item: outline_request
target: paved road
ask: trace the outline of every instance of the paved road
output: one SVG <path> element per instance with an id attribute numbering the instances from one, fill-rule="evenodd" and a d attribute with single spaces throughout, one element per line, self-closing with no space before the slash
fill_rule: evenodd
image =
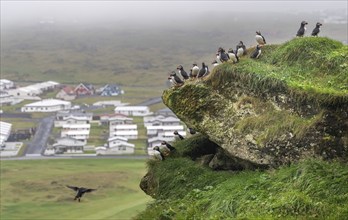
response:
<path id="1" fill-rule="evenodd" d="M 31 118 L 31 114 L 27 113 L 2 113 L 1 115 L 0 113 L 0 117 L 7 118 L 25 118 L 29 119 Z"/>
<path id="2" fill-rule="evenodd" d="M 146 106 L 153 105 L 158 103 L 162 103 L 162 98 L 160 97 L 154 97 L 156 98 L 151 98 L 145 101 L 138 104 L 136 105 L 139 106 Z"/>
<path id="3" fill-rule="evenodd" d="M 34 136 L 34 137 L 30 143 L 28 143 L 27 147 L 25 152 L 26 156 L 31 155 L 38 155 L 42 154 L 46 147 L 47 142 L 54 122 L 54 116 L 50 116 L 48 117 L 42 118 Z"/>

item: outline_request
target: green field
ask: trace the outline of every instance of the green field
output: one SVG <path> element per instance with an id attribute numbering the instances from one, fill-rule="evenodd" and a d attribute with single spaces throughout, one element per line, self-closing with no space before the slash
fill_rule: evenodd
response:
<path id="1" fill-rule="evenodd" d="M 152 200 L 139 187 L 140 178 L 145 174 L 145 160 L 117 159 L 53 159 L 51 160 L 31 160 L 1 161 L 1 210 L 0 219 L 43 219 L 47 220 L 52 219 L 130 219 L 139 212 L 145 209 L 146 203 Z M 75 192 L 64 186 L 68 184 L 72 185 L 88 187 L 97 189 L 97 191 L 84 195 L 80 203 L 73 200 Z"/>

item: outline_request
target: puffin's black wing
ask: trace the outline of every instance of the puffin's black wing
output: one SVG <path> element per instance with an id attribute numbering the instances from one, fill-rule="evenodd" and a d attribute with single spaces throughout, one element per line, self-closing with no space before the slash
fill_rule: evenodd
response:
<path id="1" fill-rule="evenodd" d="M 84 192 L 91 192 L 96 190 L 98 189 L 85 189 Z"/>
<path id="2" fill-rule="evenodd" d="M 79 187 L 66 185 L 67 187 L 75 191 L 78 191 L 80 188 Z"/>

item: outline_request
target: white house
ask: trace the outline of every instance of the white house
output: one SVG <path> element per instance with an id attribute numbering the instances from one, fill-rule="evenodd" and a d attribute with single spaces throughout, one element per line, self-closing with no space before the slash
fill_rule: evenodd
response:
<path id="1" fill-rule="evenodd" d="M 118 114 L 114 113 L 112 114 L 104 114 L 100 115 L 100 123 L 102 124 L 109 125 L 110 120 L 114 119 L 119 120 L 127 119 L 127 123 L 124 123 L 125 124 L 129 124 L 132 123 L 133 119 L 132 118 L 128 118 L 127 115 L 122 114 Z M 118 123 L 121 124 L 123 124 L 123 123 L 123 122 Z"/>
<path id="2" fill-rule="evenodd" d="M 69 131 L 76 130 L 78 131 L 82 131 L 87 130 L 85 131 L 90 131 L 91 124 L 65 124 L 63 125 L 62 126 L 62 133 Z"/>
<path id="3" fill-rule="evenodd" d="M 150 111 L 148 106 L 117 106 L 115 109 L 115 113 L 123 114 L 129 116 L 145 116 L 153 114 Z"/>
<path id="4" fill-rule="evenodd" d="M 101 155 L 122 154 L 132 154 L 134 153 L 135 145 L 130 143 L 128 143 L 128 139 L 124 137 L 123 137 L 115 136 L 117 137 L 112 137 L 108 139 L 108 143 L 106 147 L 97 147 L 96 150 L 97 155 Z"/>
<path id="5" fill-rule="evenodd" d="M 111 117 L 113 118 L 109 118 L 109 125 L 112 126 L 121 125 L 128 124 L 132 124 L 133 122 L 133 118 L 125 117 Z"/>
<path id="6" fill-rule="evenodd" d="M 92 121 L 93 117 L 93 113 L 74 112 L 66 112 L 60 111 L 62 112 L 57 112 L 55 119 L 54 126 L 57 127 L 61 127 L 65 124 L 88 124 Z"/>
<path id="7" fill-rule="evenodd" d="M 2 146 L 7 140 L 10 135 L 11 131 L 12 125 L 11 123 L 7 123 L 7 122 L 0 121 L 0 146 Z"/>
<path id="8" fill-rule="evenodd" d="M 124 137 L 130 139 L 137 139 L 138 137 L 138 131 L 136 130 L 118 130 L 116 131 L 115 131 L 111 133 L 110 133 L 109 137 L 113 137 L 117 136 Z"/>
<path id="9" fill-rule="evenodd" d="M 59 138 L 56 143 L 46 149 L 45 154 L 49 154 L 47 155 L 53 154 L 72 153 L 83 153 L 84 151 L 85 142 L 73 138 L 67 137 L 62 137 L 64 138 Z"/>
<path id="10" fill-rule="evenodd" d="M 12 89 L 8 90 L 8 93 L 11 95 L 15 96 L 28 97 L 33 96 L 37 96 L 43 93 L 43 92 L 51 90 L 55 88 L 59 85 L 59 83 L 52 81 L 48 81 L 46 82 L 38 83 L 31 85 L 23 87 L 18 88 L 16 89 Z"/>
<path id="11" fill-rule="evenodd" d="M 144 117 L 144 125 L 145 127 L 150 126 L 173 126 L 180 125 L 180 119 L 174 116 L 169 116 L 157 115 L 155 116 L 148 116 Z"/>
<path id="12" fill-rule="evenodd" d="M 174 131 L 178 131 L 180 134 L 185 135 L 186 135 L 186 132 L 184 130 L 184 126 L 182 125 L 177 125 L 175 126 L 147 126 L 147 135 L 150 136 L 157 136 L 159 133 L 168 132 L 174 133 Z"/>
<path id="13" fill-rule="evenodd" d="M 62 130 L 61 135 L 61 137 L 68 137 L 76 139 L 82 141 L 85 145 L 87 142 L 87 138 L 88 140 L 90 131 L 88 130 L 70 130 L 63 132 Z"/>
<path id="14" fill-rule="evenodd" d="M 6 79 L 0 79 L 0 90 L 7 90 L 12 88 L 15 87 L 14 82 Z"/>
<path id="15" fill-rule="evenodd" d="M 100 106 L 105 107 L 112 106 L 116 107 L 117 106 L 124 106 L 129 104 L 127 103 L 121 103 L 121 101 L 117 100 L 108 100 L 106 101 L 99 101 L 94 103 L 93 106 Z"/>
<path id="16" fill-rule="evenodd" d="M 174 140 L 172 138 L 168 138 L 156 136 L 156 137 L 149 138 L 147 141 L 148 147 L 148 148 L 152 148 L 156 146 L 160 146 L 162 142 L 163 141 L 165 141 L 169 142 Z"/>
<path id="17" fill-rule="evenodd" d="M 54 99 L 46 99 L 44 100 L 43 100 L 25 105 L 21 108 L 21 111 L 24 112 L 52 112 L 70 109 L 71 107 L 71 102 L 67 101 L 60 100 Z"/>

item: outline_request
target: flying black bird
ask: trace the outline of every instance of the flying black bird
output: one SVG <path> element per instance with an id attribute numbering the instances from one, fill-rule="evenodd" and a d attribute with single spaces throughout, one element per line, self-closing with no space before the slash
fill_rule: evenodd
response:
<path id="1" fill-rule="evenodd" d="M 92 189 L 81 187 L 80 187 L 65 185 L 69 188 L 77 192 L 76 196 L 75 196 L 74 200 L 78 199 L 79 203 L 81 199 L 81 198 L 85 193 L 94 191 L 97 189 Z"/>
<path id="2" fill-rule="evenodd" d="M 322 26 L 322 24 L 318 22 L 317 21 L 316 26 L 313 30 L 311 34 L 313 36 L 318 36 L 318 35 L 320 31 L 320 26 Z"/>

